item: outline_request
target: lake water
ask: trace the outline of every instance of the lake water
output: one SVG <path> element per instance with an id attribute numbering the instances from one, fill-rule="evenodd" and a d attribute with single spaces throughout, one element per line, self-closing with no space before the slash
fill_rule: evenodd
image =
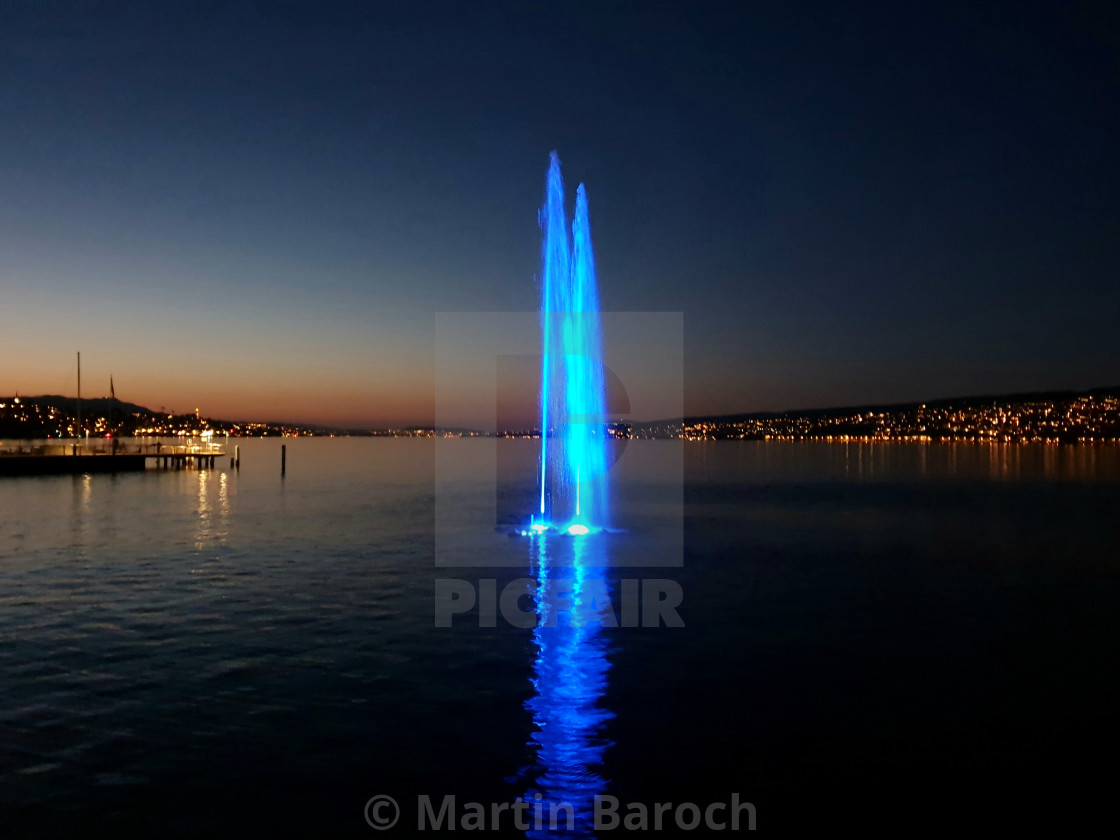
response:
<path id="1" fill-rule="evenodd" d="M 610 794 L 622 804 L 751 802 L 762 828 L 884 828 L 1073 825 L 1090 814 L 1109 814 L 1115 761 L 1120 588 L 1120 451 L 1111 448 L 632 441 L 618 464 L 618 515 L 627 532 L 582 538 L 510 538 L 494 524 L 510 519 L 531 487 L 532 442 L 501 442 L 495 479 L 475 472 L 494 457 L 494 442 L 369 439 L 289 439 L 287 474 L 280 477 L 280 440 L 242 440 L 242 468 L 0 480 L 0 820 L 9 836 L 412 836 L 420 795 L 462 803 L 575 802 L 578 835 L 592 794 Z M 516 590 L 534 582 L 576 580 L 623 625 L 637 623 L 626 598 L 645 582 L 667 581 L 679 589 L 681 626 L 514 626 L 486 593 Z M 481 603 L 438 627 L 436 594 L 449 579 Z M 377 795 L 393 796 L 402 812 L 396 828 L 377 833 L 365 821 L 389 813 L 366 804 Z M 532 615 L 537 603 L 528 588 L 510 614 Z M 508 812 L 500 826 L 517 835 Z"/>

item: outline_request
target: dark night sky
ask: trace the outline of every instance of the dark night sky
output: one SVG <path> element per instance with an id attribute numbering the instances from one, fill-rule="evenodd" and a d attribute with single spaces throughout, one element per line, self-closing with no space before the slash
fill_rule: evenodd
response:
<path id="1" fill-rule="evenodd" d="M 705 414 L 1119 384 L 1120 261 L 1120 15 L 1110 5 L 645 3 L 0 3 L 0 7 L 0 254 L 0 393 L 74 392 L 73 350 L 83 350 L 83 389 L 107 391 L 110 372 L 123 399 L 218 416 L 360 423 L 423 422 L 431 419 L 434 312 L 444 310 L 533 310 L 539 245 L 536 221 L 550 149 L 560 150 L 570 191 L 582 180 L 588 188 L 604 310 L 684 312 L 687 411 Z"/>

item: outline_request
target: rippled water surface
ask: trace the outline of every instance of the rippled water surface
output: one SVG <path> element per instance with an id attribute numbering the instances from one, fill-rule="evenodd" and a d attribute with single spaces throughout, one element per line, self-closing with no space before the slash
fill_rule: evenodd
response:
<path id="1" fill-rule="evenodd" d="M 586 557 L 616 611 L 628 580 L 670 580 L 681 587 L 683 627 L 526 628 L 464 612 L 448 627 L 434 626 L 437 580 L 492 581 L 495 593 L 521 579 L 571 578 L 572 543 L 559 541 L 546 548 L 494 528 L 517 511 L 532 477 L 517 479 L 519 463 L 533 463 L 531 442 L 503 442 L 499 488 L 473 465 L 493 458 L 492 442 L 451 441 L 426 440 L 314 439 L 288 441 L 288 473 L 281 479 L 279 441 L 243 441 L 242 468 L 0 480 L 0 811 L 13 836 L 201 836 L 278 833 L 369 836 L 362 806 L 375 794 L 391 794 L 406 806 L 395 836 L 409 836 L 418 794 L 486 803 L 607 793 L 627 802 L 750 800 L 764 827 L 894 824 L 901 813 L 951 823 L 954 812 L 1001 826 L 1030 814 L 1069 820 L 1106 801 L 1110 787 L 1090 761 L 1115 755 L 1120 541 L 1120 459 L 1115 449 L 714 443 L 684 447 L 670 442 L 632 442 L 619 462 L 618 507 L 628 533 L 603 536 Z"/>

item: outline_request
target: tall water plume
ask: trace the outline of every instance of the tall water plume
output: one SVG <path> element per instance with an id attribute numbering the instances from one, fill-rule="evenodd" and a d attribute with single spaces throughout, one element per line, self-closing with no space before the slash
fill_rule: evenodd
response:
<path id="1" fill-rule="evenodd" d="M 598 295 L 586 191 L 582 183 L 577 190 L 574 220 L 569 233 L 559 157 L 553 152 L 547 179 L 546 199 L 539 216 L 543 235 L 541 285 L 542 364 L 540 404 L 541 446 L 539 472 L 539 510 L 533 521 L 580 535 L 609 524 L 608 495 L 606 410 Z"/>

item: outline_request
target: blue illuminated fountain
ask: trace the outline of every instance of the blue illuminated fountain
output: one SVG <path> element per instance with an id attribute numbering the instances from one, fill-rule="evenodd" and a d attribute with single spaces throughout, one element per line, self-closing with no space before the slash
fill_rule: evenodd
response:
<path id="1" fill-rule="evenodd" d="M 569 233 L 559 158 L 553 152 L 548 176 L 546 201 L 539 214 L 543 237 L 541 284 L 542 359 L 540 405 L 541 438 L 538 506 L 530 525 L 530 570 L 535 580 L 536 627 L 534 631 L 533 696 L 525 703 L 534 723 L 529 745 L 536 759 L 527 770 L 533 785 L 523 798 L 545 813 L 561 817 L 559 826 L 536 824 L 526 835 L 531 838 L 592 837 L 594 799 L 609 786 L 602 772 L 604 755 L 610 744 L 605 729 L 613 714 L 603 704 L 609 668 L 608 641 L 601 622 L 603 601 L 610 601 L 608 541 L 555 539 L 569 535 L 582 537 L 608 527 L 608 442 L 598 296 L 586 193 L 582 185 L 577 189 L 574 219 Z"/>
<path id="2" fill-rule="evenodd" d="M 576 535 L 588 534 L 609 525 L 606 412 L 598 295 L 586 192 L 582 184 L 577 188 L 575 213 L 570 233 L 565 208 L 564 188 L 558 155 L 553 151 L 547 181 L 546 201 L 538 216 L 543 233 L 541 287 L 542 362 L 540 404 L 541 447 L 539 469 L 539 510 L 533 514 L 531 527 L 538 532 L 554 529 Z"/>

